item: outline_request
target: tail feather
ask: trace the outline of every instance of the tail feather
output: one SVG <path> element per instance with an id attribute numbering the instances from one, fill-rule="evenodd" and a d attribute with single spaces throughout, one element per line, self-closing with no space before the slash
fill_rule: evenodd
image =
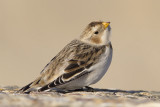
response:
<path id="1" fill-rule="evenodd" d="M 21 93 L 22 93 L 31 88 L 32 87 L 30 87 L 33 82 L 31 82 L 31 83 L 21 88 L 21 89 L 16 92 Z"/>
<path id="2" fill-rule="evenodd" d="M 25 93 L 28 92 L 26 93 L 30 92 L 31 89 L 36 88 L 37 88 L 41 85 L 43 85 L 41 79 L 41 77 L 38 78 L 34 81 L 23 87 L 19 90 L 18 89 L 17 93 Z"/>

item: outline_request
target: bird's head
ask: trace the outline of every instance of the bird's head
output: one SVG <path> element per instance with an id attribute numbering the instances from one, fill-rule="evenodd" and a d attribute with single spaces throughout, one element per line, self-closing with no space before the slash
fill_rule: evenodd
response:
<path id="1" fill-rule="evenodd" d="M 80 40 L 84 42 L 86 42 L 90 44 L 97 45 L 107 45 L 110 41 L 110 37 L 111 31 L 110 22 L 104 22 L 98 21 L 96 22 L 91 22 L 86 28 L 83 32 L 81 36 L 80 35 Z"/>

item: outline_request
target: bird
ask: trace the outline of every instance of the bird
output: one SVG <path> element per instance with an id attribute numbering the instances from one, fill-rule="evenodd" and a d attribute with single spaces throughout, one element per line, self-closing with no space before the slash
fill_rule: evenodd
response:
<path id="1" fill-rule="evenodd" d="M 55 89 L 64 91 L 75 90 L 85 88 L 90 89 L 94 89 L 90 87 L 89 86 L 96 83 L 104 76 L 108 69 L 111 63 L 112 59 L 113 50 L 110 38 L 111 34 L 111 29 L 110 22 L 98 21 L 92 21 L 94 22 L 90 22 L 78 38 L 74 39 L 61 50 L 44 68 L 40 73 L 40 76 L 37 78 L 32 82 L 18 90 L 19 93 L 28 93 L 34 91 L 41 92 L 50 90 Z"/>

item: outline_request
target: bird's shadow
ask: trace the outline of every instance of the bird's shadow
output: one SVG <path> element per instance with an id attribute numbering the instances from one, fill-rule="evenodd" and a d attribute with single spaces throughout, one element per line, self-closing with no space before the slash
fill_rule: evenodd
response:
<path id="1" fill-rule="evenodd" d="M 114 93 L 118 93 L 118 92 L 131 94 L 138 93 L 145 92 L 147 91 L 139 90 L 127 90 L 113 89 L 105 89 L 93 88 L 92 90 L 84 89 L 80 89 L 65 91 L 61 91 L 57 90 L 57 92 L 64 94 L 78 92 L 103 92 Z"/>
<path id="2" fill-rule="evenodd" d="M 139 90 L 128 90 L 114 89 L 106 89 L 92 88 L 89 89 L 85 88 L 86 89 L 82 88 L 82 89 L 70 90 L 66 91 L 60 90 L 49 90 L 45 92 L 35 92 L 37 91 L 33 92 L 34 93 L 40 93 L 38 94 L 43 93 L 41 94 L 48 93 L 52 92 L 50 93 L 54 92 L 62 94 L 72 93 L 77 92 L 94 92 L 92 93 L 97 92 L 101 92 L 112 93 L 116 94 L 114 93 L 126 93 L 131 94 L 145 92 L 147 91 Z M 32 93 L 31 91 L 29 92 L 25 92 L 22 94 L 28 94 Z"/>

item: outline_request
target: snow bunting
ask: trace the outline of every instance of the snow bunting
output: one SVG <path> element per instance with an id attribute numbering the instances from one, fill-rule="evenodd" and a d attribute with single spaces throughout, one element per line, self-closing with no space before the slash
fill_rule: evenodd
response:
<path id="1" fill-rule="evenodd" d="M 84 87 L 88 87 L 89 85 L 94 84 L 100 80 L 104 75 L 107 71 L 110 65 L 112 58 L 112 47 L 110 39 L 110 35 L 111 31 L 110 22 L 105 22 L 98 21 L 94 22 L 91 22 L 82 33 L 79 38 L 72 41 L 61 50 L 44 68 L 41 72 L 39 77 L 34 81 L 20 89 L 19 92 L 29 92 L 33 90 L 38 90 L 39 92 L 44 91 L 50 89 L 59 89 L 64 91 L 68 90 L 72 90 L 79 89 Z"/>

